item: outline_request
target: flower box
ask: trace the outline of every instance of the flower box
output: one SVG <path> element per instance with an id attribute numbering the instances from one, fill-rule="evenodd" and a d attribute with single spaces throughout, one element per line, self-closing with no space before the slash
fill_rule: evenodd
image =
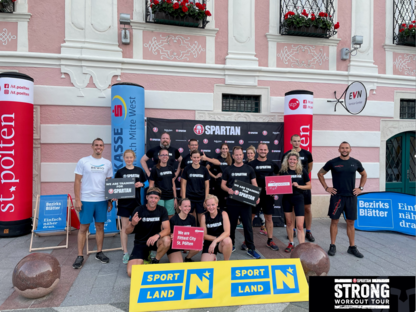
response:
<path id="1" fill-rule="evenodd" d="M 298 27 L 294 26 L 287 26 L 289 27 L 286 27 L 285 35 L 302 36 L 314 37 L 327 38 L 328 36 L 328 32 L 326 29 L 314 26 L 307 27 L 305 26 Z"/>
<path id="2" fill-rule="evenodd" d="M 187 16 L 179 16 L 173 17 L 169 15 L 164 12 L 157 12 L 154 14 L 154 18 L 153 18 L 155 23 L 174 25 L 179 26 L 198 27 L 200 23 L 201 22 L 197 19 Z"/>
<path id="3" fill-rule="evenodd" d="M 410 36 L 404 37 L 399 36 L 398 41 L 398 45 L 402 45 L 411 46 L 415 47 L 416 45 L 416 37 L 414 36 Z"/>
<path id="4" fill-rule="evenodd" d="M 13 0 L 7 0 L 9 1 L 4 1 L 0 2 L 0 13 L 13 13 L 14 11 L 14 5 L 13 3 L 17 0 L 11 1 Z"/>

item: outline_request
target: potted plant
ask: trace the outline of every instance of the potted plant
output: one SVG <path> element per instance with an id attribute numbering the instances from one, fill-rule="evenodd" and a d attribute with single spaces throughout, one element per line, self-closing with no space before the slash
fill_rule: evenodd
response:
<path id="1" fill-rule="evenodd" d="M 0 0 L 0 13 L 13 13 L 14 9 L 13 3 L 17 0 Z"/>
<path id="2" fill-rule="evenodd" d="M 151 0 L 150 7 L 154 16 L 154 22 L 157 23 L 168 24 L 180 26 L 198 27 L 201 21 L 206 20 L 206 16 L 211 16 L 210 10 L 206 10 L 206 4 L 202 4 L 198 2 L 194 3 L 188 1 L 190 0 L 183 0 L 179 1 L 173 0 Z"/>
<path id="3" fill-rule="evenodd" d="M 284 17 L 283 28 L 284 34 L 291 35 L 305 36 L 320 37 L 324 37 L 328 38 L 336 33 L 336 32 L 331 29 L 337 30 L 340 27 L 339 22 L 333 25 L 332 17 L 325 12 L 319 12 L 317 17 L 312 11 L 309 15 L 304 8 L 301 14 L 297 14 L 292 11 L 287 12 Z"/>
<path id="4" fill-rule="evenodd" d="M 407 24 L 403 23 L 400 27 L 398 37 L 398 44 L 401 45 L 415 46 L 416 32 L 416 21 L 412 21 L 412 23 Z"/>

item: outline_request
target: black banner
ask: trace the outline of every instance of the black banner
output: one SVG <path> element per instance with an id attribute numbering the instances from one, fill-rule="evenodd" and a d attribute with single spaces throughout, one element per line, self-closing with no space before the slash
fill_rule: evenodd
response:
<path id="1" fill-rule="evenodd" d="M 256 206 L 256 202 L 260 196 L 261 188 L 243 182 L 235 179 L 232 189 L 235 193 L 229 196 L 231 199 L 242 202 L 255 207 Z"/>
<path id="2" fill-rule="evenodd" d="M 268 159 L 276 162 L 280 166 L 281 159 L 283 152 L 283 122 L 243 122 L 221 121 L 183 120 L 169 119 L 147 118 L 147 129 L 146 148 L 147 150 L 154 147 L 159 146 L 161 134 L 165 132 L 169 133 L 171 137 L 171 145 L 179 150 L 183 158 L 189 153 L 188 146 L 189 139 L 197 139 L 199 143 L 199 149 L 205 153 L 207 157 L 214 158 L 220 153 L 220 148 L 222 143 L 227 143 L 231 153 L 234 146 L 241 146 L 245 154 L 247 148 L 252 145 L 256 148 L 260 142 L 267 144 L 269 149 Z M 281 196 L 276 196 L 273 220 L 275 226 L 284 226 L 284 213 L 282 209 Z M 150 159 L 148 165 L 150 169 L 154 164 Z M 179 182 L 176 186 L 180 187 Z M 180 194 L 178 190 L 176 194 Z"/>
<path id="3" fill-rule="evenodd" d="M 110 199 L 116 198 L 116 199 L 135 198 L 135 178 L 118 178 L 116 179 L 110 179 L 106 180 L 105 185 L 105 197 L 107 200 Z"/>
<path id="4" fill-rule="evenodd" d="M 415 276 L 390 276 L 386 277 L 366 276 L 310 276 L 309 281 L 309 311 L 314 312 L 341 310 L 356 311 L 377 311 L 408 312 L 415 311 Z"/>

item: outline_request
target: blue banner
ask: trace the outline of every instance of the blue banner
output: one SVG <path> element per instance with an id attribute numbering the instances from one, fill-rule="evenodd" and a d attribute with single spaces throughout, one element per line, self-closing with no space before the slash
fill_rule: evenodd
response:
<path id="1" fill-rule="evenodd" d="M 67 214 L 67 202 L 68 194 L 63 194 L 61 195 L 40 195 L 39 212 L 38 223 L 37 228 L 35 232 L 52 231 L 60 231 L 65 230 L 66 226 Z"/>
<path id="2" fill-rule="evenodd" d="M 357 219 L 355 222 L 355 228 L 359 230 L 370 231 L 393 231 L 415 236 L 416 236 L 416 206 L 415 204 L 416 196 L 406 194 L 390 192 L 370 192 L 358 196 L 357 201 Z"/>

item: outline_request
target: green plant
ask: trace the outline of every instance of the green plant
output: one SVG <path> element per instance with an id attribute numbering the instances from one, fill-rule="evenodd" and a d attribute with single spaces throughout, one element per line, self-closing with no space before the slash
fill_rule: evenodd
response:
<path id="1" fill-rule="evenodd" d="M 404 23 L 402 24 L 399 30 L 399 36 L 398 34 L 399 40 L 405 40 L 412 37 L 415 38 L 416 36 L 416 21 L 411 21 L 413 22 L 408 24 L 408 25 Z"/>
<path id="2" fill-rule="evenodd" d="M 159 12 L 163 12 L 173 17 L 190 17 L 198 20 L 202 20 L 211 15 L 210 11 L 206 9 L 206 5 L 199 3 L 190 3 L 189 0 L 176 1 L 170 0 L 152 0 L 150 6 L 153 14 Z"/>
<path id="3" fill-rule="evenodd" d="M 324 12 L 320 12 L 317 17 L 312 11 L 309 15 L 304 9 L 301 14 L 296 14 L 292 11 L 288 11 L 284 16 L 285 20 L 284 25 L 288 27 L 315 27 L 320 28 L 331 31 L 332 27 L 337 30 L 340 26 L 338 21 L 335 25 L 328 17 L 328 14 Z"/>

